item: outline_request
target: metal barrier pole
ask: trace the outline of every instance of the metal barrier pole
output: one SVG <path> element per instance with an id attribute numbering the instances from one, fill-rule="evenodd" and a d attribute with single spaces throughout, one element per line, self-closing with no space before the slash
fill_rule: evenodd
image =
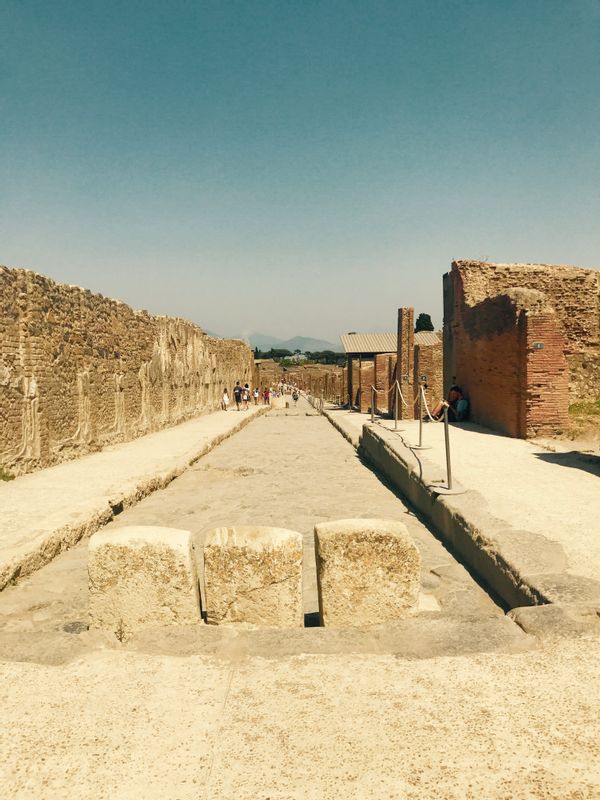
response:
<path id="1" fill-rule="evenodd" d="M 394 385 L 395 394 L 394 413 L 394 430 L 398 430 L 398 405 L 399 401 L 398 386 L 397 381 Z"/>
<path id="2" fill-rule="evenodd" d="M 452 477 L 451 464 L 450 451 L 449 434 L 448 411 L 448 406 L 444 406 L 444 425 L 445 445 L 446 455 L 447 477 L 447 486 L 448 490 L 452 490 Z"/>
<path id="3" fill-rule="evenodd" d="M 423 388 L 421 385 L 419 392 L 419 401 L 418 405 L 419 421 L 419 442 L 418 444 L 419 448 L 422 448 L 422 440 L 423 420 L 422 397 L 423 392 Z"/>
<path id="4" fill-rule="evenodd" d="M 374 415 L 375 395 L 375 390 L 373 386 L 371 388 L 371 422 L 374 423 Z"/>
<path id="5" fill-rule="evenodd" d="M 431 449 L 430 447 L 423 444 L 423 405 L 426 404 L 426 398 L 425 398 L 423 386 L 419 387 L 418 403 L 419 425 L 419 440 L 418 445 L 410 447 L 413 450 L 422 450 Z"/>

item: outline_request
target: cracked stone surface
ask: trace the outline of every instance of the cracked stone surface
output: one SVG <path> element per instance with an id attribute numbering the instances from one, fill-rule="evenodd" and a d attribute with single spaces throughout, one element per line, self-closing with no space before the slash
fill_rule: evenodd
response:
<path id="1" fill-rule="evenodd" d="M 421 562 L 419 551 L 402 522 L 378 519 L 346 519 L 315 525 L 315 540 L 320 619 L 323 626 L 356 627 L 392 622 L 406 616 L 415 606 L 419 597 Z"/>
<path id="2" fill-rule="evenodd" d="M 208 533 L 204 545 L 204 573 L 208 624 L 242 624 L 278 627 L 302 627 L 304 623 L 302 592 L 302 564 L 303 546 L 302 535 L 294 531 L 271 527 L 236 526 L 218 528 Z"/>

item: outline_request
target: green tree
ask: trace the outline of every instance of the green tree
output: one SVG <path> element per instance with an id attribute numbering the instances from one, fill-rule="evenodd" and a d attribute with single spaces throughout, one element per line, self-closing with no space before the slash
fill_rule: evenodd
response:
<path id="1" fill-rule="evenodd" d="M 292 352 L 286 349 L 271 348 L 269 352 L 268 357 L 276 360 L 278 359 L 287 358 L 292 356 Z"/>
<path id="2" fill-rule="evenodd" d="M 420 313 L 417 318 L 415 326 L 415 332 L 426 331 L 434 331 L 434 327 L 429 314 L 425 313 Z"/>

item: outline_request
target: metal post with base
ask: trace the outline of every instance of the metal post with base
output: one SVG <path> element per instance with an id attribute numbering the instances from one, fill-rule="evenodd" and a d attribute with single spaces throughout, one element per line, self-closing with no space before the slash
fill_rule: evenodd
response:
<path id="1" fill-rule="evenodd" d="M 423 390 L 424 392 L 423 386 L 420 386 L 419 391 L 419 401 L 418 405 L 419 423 L 419 438 L 418 445 L 414 446 L 410 446 L 410 450 L 421 450 L 432 449 L 428 446 L 424 446 L 423 443 Z"/>
<path id="2" fill-rule="evenodd" d="M 453 480 L 452 476 L 450 450 L 449 428 L 448 415 L 448 405 L 444 405 L 444 427 L 445 447 L 446 457 L 447 479 L 447 486 L 445 487 L 434 484 L 429 484 L 428 488 L 435 492 L 436 494 L 445 496 L 450 495 L 458 495 L 466 493 L 467 489 L 453 485 Z"/>

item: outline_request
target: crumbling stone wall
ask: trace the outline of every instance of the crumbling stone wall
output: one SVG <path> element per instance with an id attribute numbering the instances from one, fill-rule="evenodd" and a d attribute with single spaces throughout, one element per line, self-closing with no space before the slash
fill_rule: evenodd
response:
<path id="1" fill-rule="evenodd" d="M 261 392 L 266 388 L 275 388 L 279 382 L 284 378 L 284 371 L 279 362 L 272 359 L 265 359 L 257 361 L 256 384 Z"/>
<path id="2" fill-rule="evenodd" d="M 344 402 L 347 391 L 345 372 L 343 368 L 337 365 L 317 364 L 304 364 L 287 368 L 284 374 L 284 378 L 287 382 L 297 386 L 315 397 L 323 397 L 326 401 L 337 402 Z"/>
<path id="3" fill-rule="evenodd" d="M 180 422 L 219 407 L 224 386 L 231 392 L 235 380 L 251 381 L 253 372 L 253 355 L 245 343 L 208 337 L 194 324 L 176 318 L 155 317 L 79 287 L 63 285 L 32 271 L 0 267 L 0 464 L 16 475 L 61 462 Z"/>
<path id="4" fill-rule="evenodd" d="M 507 265 L 457 260 L 444 278 L 444 380 L 446 387 L 454 380 L 462 385 L 469 395 L 473 419 L 514 436 L 525 437 L 560 432 L 568 423 L 568 403 L 578 399 L 596 399 L 600 392 L 600 273 L 594 270 L 542 265 Z"/>

